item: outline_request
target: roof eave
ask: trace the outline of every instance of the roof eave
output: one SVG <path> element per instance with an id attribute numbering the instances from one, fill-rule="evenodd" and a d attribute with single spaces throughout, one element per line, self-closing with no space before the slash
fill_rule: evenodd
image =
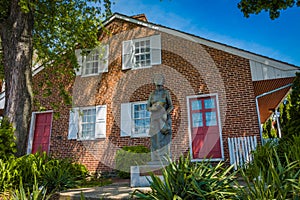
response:
<path id="1" fill-rule="evenodd" d="M 291 70 L 299 70 L 300 72 L 300 67 L 286 62 L 281 61 L 261 55 L 235 47 L 225 44 L 217 42 L 207 39 L 191 34 L 185 32 L 170 28 L 160 25 L 149 22 L 141 21 L 127 16 L 119 13 L 114 13 L 110 18 L 103 23 L 104 27 L 105 26 L 115 19 L 119 19 L 123 20 L 156 30 L 176 36 L 210 47 L 235 55 L 251 60 L 256 61 L 262 63 L 266 65 L 275 66 L 273 65 L 280 67 L 287 68 Z"/>

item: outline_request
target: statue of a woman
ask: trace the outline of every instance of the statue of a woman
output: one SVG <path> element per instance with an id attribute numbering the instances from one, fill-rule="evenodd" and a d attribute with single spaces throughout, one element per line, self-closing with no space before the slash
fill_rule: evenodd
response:
<path id="1" fill-rule="evenodd" d="M 152 161 L 164 161 L 163 156 L 167 156 L 171 157 L 170 149 L 171 143 L 172 131 L 171 129 L 172 125 L 170 113 L 172 111 L 173 107 L 170 95 L 168 91 L 163 87 L 164 81 L 164 76 L 160 74 L 154 76 L 153 81 L 156 87 L 156 89 L 150 94 L 147 105 L 147 110 L 151 112 L 151 117 L 149 134 L 151 137 L 151 157 Z"/>

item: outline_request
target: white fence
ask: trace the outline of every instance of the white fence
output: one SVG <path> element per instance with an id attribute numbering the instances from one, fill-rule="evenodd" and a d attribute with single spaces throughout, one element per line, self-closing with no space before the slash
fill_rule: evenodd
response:
<path id="1" fill-rule="evenodd" d="M 230 164 L 233 165 L 234 165 L 234 169 L 237 170 L 238 166 L 243 166 L 244 164 L 252 161 L 253 157 L 251 153 L 252 151 L 256 149 L 257 145 L 257 140 L 256 136 L 250 136 L 248 137 L 242 137 L 228 138 L 228 142 L 230 159 Z"/>

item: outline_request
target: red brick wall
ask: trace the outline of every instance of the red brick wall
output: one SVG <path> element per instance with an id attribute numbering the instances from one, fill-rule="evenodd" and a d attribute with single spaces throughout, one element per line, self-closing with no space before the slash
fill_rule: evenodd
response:
<path id="1" fill-rule="evenodd" d="M 61 78 L 50 69 L 44 70 L 34 77 L 35 91 L 45 90 L 45 79 L 55 81 L 55 86 L 62 85 L 74 96 L 73 102 L 74 106 L 107 105 L 107 129 L 106 138 L 93 141 L 79 141 L 67 139 L 68 134 L 69 106 L 65 106 L 58 90 L 54 86 L 54 90 L 50 96 L 44 97 L 41 92 L 35 96 L 35 110 L 42 106 L 46 110 L 54 110 L 56 116 L 53 121 L 51 140 L 50 153 L 58 157 L 71 157 L 87 166 L 90 171 L 108 171 L 114 168 L 114 158 L 117 148 L 128 145 L 142 145 L 149 146 L 150 142 L 149 138 L 140 138 L 120 137 L 120 104 L 127 102 L 146 101 L 150 93 L 154 88 L 152 81 L 153 74 L 160 73 L 164 74 L 166 81 L 165 86 L 170 92 L 174 107 L 172 114 L 173 126 L 172 150 L 173 158 L 189 152 L 188 122 L 186 97 L 197 94 L 201 85 L 205 86 L 203 94 L 217 93 L 219 100 L 225 160 L 229 158 L 228 153 L 227 138 L 234 136 L 255 135 L 259 136 L 257 117 L 255 106 L 255 99 L 248 60 L 228 53 L 168 34 L 143 27 L 120 20 L 115 20 L 108 25 L 109 35 L 103 32 L 100 37 L 101 41 L 109 43 L 109 71 L 98 76 L 90 77 L 73 77 L 69 75 Z M 162 48 L 162 64 L 150 68 L 135 70 L 122 70 L 122 41 L 150 36 L 154 34 L 161 34 Z"/>

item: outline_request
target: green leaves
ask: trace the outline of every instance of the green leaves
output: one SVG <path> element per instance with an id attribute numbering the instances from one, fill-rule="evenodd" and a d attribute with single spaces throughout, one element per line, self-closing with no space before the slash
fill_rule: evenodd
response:
<path id="1" fill-rule="evenodd" d="M 241 171 L 241 172 L 248 187 L 241 190 L 241 199 L 299 199 L 300 195 L 299 191 L 300 185 L 300 136 L 294 136 L 292 140 L 286 141 L 280 141 L 278 146 L 268 143 L 265 145 L 258 148 L 254 153 L 254 160 L 246 169 Z"/>
<path id="2" fill-rule="evenodd" d="M 5 160 L 0 159 L 0 194 L 12 191 L 14 199 L 46 199 L 46 195 L 72 187 L 79 185 L 86 182 L 86 178 L 88 174 L 86 167 L 80 164 L 72 163 L 71 160 L 65 159 L 55 159 L 48 156 L 44 153 L 36 153 L 17 158 L 13 157 L 4 161 Z M 38 186 L 38 185 L 43 186 L 41 191 Z"/>
<path id="3" fill-rule="evenodd" d="M 181 156 L 178 161 L 173 162 L 162 170 L 162 174 L 164 181 L 162 181 L 159 177 L 152 174 L 151 176 L 152 182 L 150 186 L 153 191 L 146 193 L 139 191 L 134 192 L 136 196 L 143 199 L 154 199 L 167 200 L 176 199 L 180 200 L 191 199 L 233 199 L 237 197 L 237 191 L 235 187 L 235 173 L 231 173 L 232 167 L 227 168 L 223 168 L 223 163 L 219 163 L 213 166 L 209 161 L 204 161 L 197 163 L 192 163 L 189 158 L 185 158 Z"/>
<path id="4" fill-rule="evenodd" d="M 15 141 L 14 130 L 12 126 L 9 122 L 8 119 L 4 118 L 5 119 L 1 120 L 0 133 L 0 159 L 4 159 L 5 160 L 11 158 L 9 157 L 13 157 L 17 150 L 16 149 L 16 145 Z"/>
<path id="5" fill-rule="evenodd" d="M 1 0 L 0 3 L 0 23 L 1 23 L 6 19 L 8 18 L 9 11 L 11 2 L 10 0 Z"/>
<path id="6" fill-rule="evenodd" d="M 244 13 L 245 17 L 249 17 L 249 14 L 257 14 L 264 10 L 269 12 L 269 15 L 271 19 L 275 19 L 279 17 L 280 15 L 280 11 L 292 7 L 297 3 L 296 5 L 299 6 L 299 1 L 294 0 L 290 0 L 268 1 L 261 0 L 255 1 L 246 0 L 242 0 L 238 5 L 238 8 Z"/>
<path id="7" fill-rule="evenodd" d="M 255 0 L 257 1 L 249 0 L 241 0 L 238 4 L 238 8 L 242 11 L 245 17 L 249 17 L 251 13 L 252 14 L 258 14 L 263 11 L 265 11 L 269 12 L 269 14 L 270 18 L 274 20 L 280 16 L 280 11 L 290 8 L 296 5 L 296 6 L 300 7 L 300 0 L 273 0 L 269 1 L 263 0 Z"/>
<path id="8" fill-rule="evenodd" d="M 141 165 L 146 164 L 146 162 L 150 161 L 150 151 L 147 147 L 143 146 L 125 146 L 121 149 L 119 149 L 116 153 L 116 158 L 115 156 L 116 164 L 116 168 L 118 171 L 118 176 L 122 178 L 129 178 L 130 176 L 130 166 L 133 165 Z"/>

